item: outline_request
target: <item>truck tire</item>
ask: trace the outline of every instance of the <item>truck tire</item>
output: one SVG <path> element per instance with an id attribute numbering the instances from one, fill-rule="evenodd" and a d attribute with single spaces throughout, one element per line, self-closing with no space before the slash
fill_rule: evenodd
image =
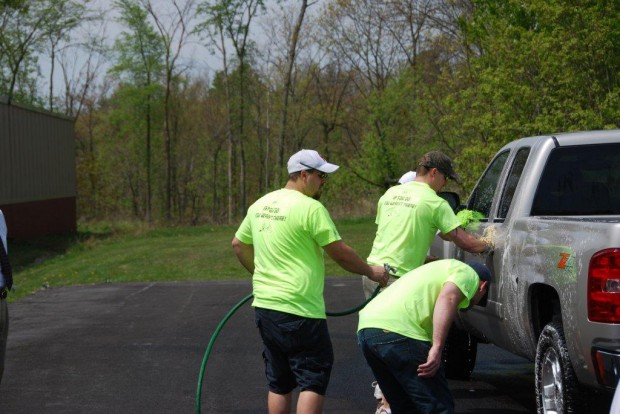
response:
<path id="1" fill-rule="evenodd" d="M 545 326 L 538 340 L 535 364 L 535 382 L 537 406 L 537 412 L 542 414 L 567 413 L 577 413 L 584 412 L 581 404 L 584 400 L 570 360 L 561 322 L 555 320 Z"/>
<path id="2" fill-rule="evenodd" d="M 450 330 L 442 356 L 444 367 L 446 377 L 450 379 L 465 380 L 469 379 L 473 371 L 476 362 L 477 348 L 477 340 L 467 332 L 453 325 Z"/>

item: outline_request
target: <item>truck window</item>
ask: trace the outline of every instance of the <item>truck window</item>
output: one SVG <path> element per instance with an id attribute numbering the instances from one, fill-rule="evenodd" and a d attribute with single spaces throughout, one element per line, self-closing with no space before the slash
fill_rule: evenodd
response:
<path id="1" fill-rule="evenodd" d="M 568 147 L 559 147 L 552 150 L 545 166 L 537 188 L 532 206 L 531 215 L 616 215 L 620 214 L 620 155 L 620 144 L 614 143 Z"/>
<path id="2" fill-rule="evenodd" d="M 467 207 L 466 209 L 478 211 L 488 218 L 493 198 L 500 176 L 509 154 L 508 150 L 497 155 L 495 159 L 491 163 L 470 196 Z"/>
<path id="3" fill-rule="evenodd" d="M 520 148 L 516 155 L 510 170 L 503 192 L 500 203 L 498 214 L 498 218 L 506 218 L 516 189 L 530 152 L 530 148 Z"/>

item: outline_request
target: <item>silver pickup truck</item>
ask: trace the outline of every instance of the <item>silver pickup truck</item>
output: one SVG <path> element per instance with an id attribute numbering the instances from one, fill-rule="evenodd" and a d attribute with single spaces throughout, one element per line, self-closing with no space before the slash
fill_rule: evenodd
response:
<path id="1" fill-rule="evenodd" d="M 620 130 L 570 133 L 519 139 L 503 147 L 490 163 L 474 188 L 465 206 L 459 206 L 458 196 L 453 193 L 443 194 L 455 207 L 481 212 L 484 218 L 467 229 L 476 234 L 494 234 L 495 250 L 488 255 L 472 255 L 437 237 L 429 253 L 438 257 L 483 261 L 492 270 L 493 279 L 486 299 L 469 311 L 460 313 L 450 334 L 444 355 L 446 373 L 450 378 L 468 378 L 474 367 L 478 342 L 490 343 L 535 362 L 535 384 L 538 413 L 590 412 L 585 406 L 592 389 L 613 391 L 620 377 Z"/>

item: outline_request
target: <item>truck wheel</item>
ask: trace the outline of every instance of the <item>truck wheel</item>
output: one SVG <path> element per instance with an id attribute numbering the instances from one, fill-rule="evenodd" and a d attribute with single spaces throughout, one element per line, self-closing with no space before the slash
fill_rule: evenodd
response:
<path id="1" fill-rule="evenodd" d="M 474 368 L 476 360 L 477 350 L 477 340 L 467 332 L 453 325 L 450 330 L 443 353 L 443 360 L 446 378 L 464 380 L 469 379 Z"/>
<path id="2" fill-rule="evenodd" d="M 561 322 L 553 321 L 544 327 L 538 341 L 535 363 L 535 384 L 538 413 L 554 414 L 559 413 L 576 413 L 583 412 L 581 405 L 582 399 L 580 388 L 570 360 Z"/>

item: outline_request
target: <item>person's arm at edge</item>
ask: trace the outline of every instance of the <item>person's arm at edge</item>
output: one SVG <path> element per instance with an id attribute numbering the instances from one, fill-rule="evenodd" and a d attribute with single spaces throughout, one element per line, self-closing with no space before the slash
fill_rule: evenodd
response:
<path id="1" fill-rule="evenodd" d="M 240 263 L 252 274 L 254 273 L 254 250 L 253 245 L 244 243 L 240 241 L 236 236 L 232 240 L 232 247 Z"/>
<path id="2" fill-rule="evenodd" d="M 350 272 L 367 276 L 372 280 L 378 283 L 383 287 L 386 286 L 389 276 L 382 267 L 368 265 L 353 249 L 341 240 L 338 240 L 322 247 L 326 253 L 340 266 L 344 269 Z"/>
<path id="3" fill-rule="evenodd" d="M 458 247 L 471 253 L 481 253 L 487 251 L 487 244 L 482 240 L 477 238 L 463 229 L 458 227 L 446 234 L 438 233 L 442 239 L 451 241 L 455 243 Z"/>
<path id="4" fill-rule="evenodd" d="M 443 349 L 450 329 L 458 308 L 460 302 L 464 296 L 460 289 L 453 282 L 446 282 L 441 290 L 435 305 L 433 316 L 433 335 L 432 344 L 426 362 L 418 366 L 418 375 L 421 377 L 431 377 L 435 375 L 440 367 Z"/>

